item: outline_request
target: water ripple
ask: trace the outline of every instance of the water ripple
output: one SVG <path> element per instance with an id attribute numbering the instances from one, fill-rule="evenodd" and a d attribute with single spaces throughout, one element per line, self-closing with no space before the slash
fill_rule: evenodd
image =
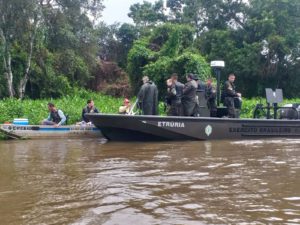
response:
<path id="1" fill-rule="evenodd" d="M 199 142 L 157 143 L 105 143 L 91 140 L 59 141 L 13 142 L 9 148 L 0 146 L 0 211 L 3 224 L 62 224 L 85 225 L 103 224 L 108 225 L 130 225 L 135 223 L 140 225 L 173 224 L 197 225 L 206 224 L 299 224 L 300 206 L 300 161 L 300 140 L 277 140 L 268 140 Z"/>

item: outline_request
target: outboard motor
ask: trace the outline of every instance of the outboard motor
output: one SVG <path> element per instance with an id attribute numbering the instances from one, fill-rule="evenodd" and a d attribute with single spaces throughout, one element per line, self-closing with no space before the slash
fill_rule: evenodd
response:
<path id="1" fill-rule="evenodd" d="M 279 110 L 279 119 L 300 119 L 300 104 L 285 104 L 287 105 L 283 105 L 285 106 Z"/>

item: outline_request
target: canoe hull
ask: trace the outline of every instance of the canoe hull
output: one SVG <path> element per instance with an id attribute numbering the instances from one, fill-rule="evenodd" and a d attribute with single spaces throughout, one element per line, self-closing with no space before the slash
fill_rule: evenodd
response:
<path id="1" fill-rule="evenodd" d="M 88 114 L 89 119 L 100 129 L 102 133 L 107 139 L 121 141 L 149 141 L 172 140 L 207 140 L 230 139 L 245 139 L 268 138 L 286 137 L 293 138 L 300 138 L 300 120 L 278 120 L 256 119 L 238 119 L 201 117 L 197 118 L 191 117 L 174 117 L 152 116 L 140 116 L 105 114 Z"/>
<path id="2" fill-rule="evenodd" d="M 83 126 L 71 125 L 61 126 L 56 128 L 52 126 L 38 125 L 23 125 L 5 124 L 1 124 L 0 129 L 8 134 L 12 134 L 20 137 L 21 138 L 28 138 L 32 139 L 45 138 L 71 138 L 98 137 L 102 137 L 101 133 L 99 129 L 93 126 Z"/>

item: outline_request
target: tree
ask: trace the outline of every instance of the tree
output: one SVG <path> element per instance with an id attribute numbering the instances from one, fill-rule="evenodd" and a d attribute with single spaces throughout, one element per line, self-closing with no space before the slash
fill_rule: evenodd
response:
<path id="1" fill-rule="evenodd" d="M 164 13 L 163 0 L 158 0 L 153 4 L 144 0 L 143 4 L 137 3 L 130 6 L 130 11 L 128 15 L 129 17 L 133 19 L 134 23 L 139 27 L 144 27 L 153 26 L 161 22 L 165 22 L 166 20 L 166 16 Z"/>
<path id="2" fill-rule="evenodd" d="M 191 27 L 184 25 L 165 24 L 154 29 L 150 37 L 142 38 L 135 42 L 128 56 L 128 65 L 127 69 L 130 76 L 130 80 L 134 91 L 137 92 L 142 76 L 147 74 L 158 86 L 162 97 L 164 95 L 165 85 L 165 81 L 172 73 L 177 72 L 181 81 L 185 83 L 185 74 L 190 72 L 198 74 L 203 81 L 210 75 L 210 68 L 206 61 L 193 47 L 193 37 L 194 31 Z"/>
<path id="3" fill-rule="evenodd" d="M 132 46 L 134 41 L 138 38 L 138 31 L 136 27 L 130 24 L 126 23 L 121 25 L 118 23 L 110 25 L 106 25 L 105 23 L 100 23 L 97 27 L 98 38 L 98 42 L 100 46 L 100 50 L 99 54 L 101 59 L 103 60 L 116 62 L 120 67 L 126 68 L 127 55 Z"/>
<path id="4" fill-rule="evenodd" d="M 289 68 L 293 67 L 298 64 L 299 57 L 300 33 L 299 25 L 300 25 L 299 15 L 300 11 L 300 2 L 295 0 L 287 1 L 283 0 L 271 1 L 271 0 L 262 2 L 255 0 L 251 1 L 251 10 L 249 11 L 248 28 L 249 32 L 253 33 L 254 29 L 259 31 L 254 34 L 249 35 L 249 41 L 253 41 L 262 43 L 262 49 L 261 53 L 262 57 L 260 67 L 261 65 L 261 76 L 274 87 L 285 87 L 288 83 L 289 78 L 293 77 L 297 74 L 291 74 Z M 288 90 L 288 95 L 291 95 Z"/>
<path id="5" fill-rule="evenodd" d="M 295 85 L 288 81 L 293 80 L 298 81 L 299 72 L 296 72 L 295 68 L 299 67 L 299 47 L 300 39 L 299 24 L 300 2 L 294 0 L 290 1 L 280 0 L 265 0 L 267 1 L 251 0 L 247 6 L 242 4 L 238 5 L 238 1 L 230 1 L 237 6 L 228 9 L 227 5 L 222 6 L 225 8 L 220 24 L 223 26 L 213 26 L 215 19 L 208 17 L 208 24 L 213 24 L 207 27 L 207 31 L 203 32 L 197 39 L 196 44 L 202 53 L 206 56 L 208 60 L 223 59 L 226 63 L 226 67 L 224 73 L 235 72 L 238 76 L 237 83 L 244 95 L 249 97 L 259 95 L 264 95 L 264 90 L 266 87 L 277 88 L 283 88 L 287 97 L 297 96 L 298 92 Z"/>
<path id="6" fill-rule="evenodd" d="M 170 10 L 169 16 L 168 17 L 168 21 L 178 23 L 182 22 L 182 12 L 183 8 L 184 0 L 167 0 L 166 5 Z"/>
<path id="7" fill-rule="evenodd" d="M 245 10 L 247 7 L 247 3 L 242 0 L 229 0 L 225 1 L 221 0 L 210 1 L 202 0 L 197 0 L 193 1 L 185 0 L 184 5 L 182 12 L 183 22 L 188 24 L 192 24 L 195 28 L 197 32 L 197 36 L 199 36 L 204 32 L 208 31 L 212 29 L 224 29 L 237 28 L 243 26 L 244 19 L 245 15 Z"/>
<path id="8" fill-rule="evenodd" d="M 138 39 L 138 31 L 135 26 L 125 23 L 121 25 L 116 34 L 117 39 L 119 42 L 120 54 L 117 61 L 120 66 L 124 68 L 126 68 L 127 60 L 127 56 L 129 52 L 133 45 L 134 41 Z"/>
<path id="9" fill-rule="evenodd" d="M 13 69 L 12 66 L 12 52 L 15 45 L 21 45 L 25 50 L 26 54 L 24 60 L 26 64 L 24 68 L 23 75 L 19 77 L 18 94 L 21 99 L 24 95 L 25 87 L 29 77 L 29 72 L 30 68 L 36 32 L 39 21 L 40 20 L 41 12 L 39 5 L 33 0 L 24 1 L 20 0 L 16 0 L 8 1 L 1 0 L 0 3 L 0 35 L 2 46 L 2 52 L 4 75 L 7 81 L 8 94 L 12 98 L 15 94 Z"/>
<path id="10" fill-rule="evenodd" d="M 14 0 L 8 1 L 0 0 L 0 45 L 2 50 L 0 55 L 3 59 L 3 64 L 2 68 L 4 76 L 7 82 L 8 94 L 10 97 L 17 96 L 22 99 L 27 89 L 28 80 L 31 86 L 43 88 L 41 84 L 34 83 L 43 80 L 38 78 L 42 72 L 47 79 L 55 79 L 52 73 L 68 77 L 63 83 L 70 82 L 74 85 L 85 85 L 90 77 L 90 72 L 95 64 L 95 59 L 98 47 L 91 17 L 96 18 L 100 15 L 103 8 L 102 0 L 30 0 L 26 1 L 20 0 Z M 50 55 L 54 55 L 54 60 L 47 59 Z"/>

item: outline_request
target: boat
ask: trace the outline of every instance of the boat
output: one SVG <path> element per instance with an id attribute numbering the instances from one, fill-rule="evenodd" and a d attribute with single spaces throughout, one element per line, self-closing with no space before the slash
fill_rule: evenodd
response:
<path id="1" fill-rule="evenodd" d="M 198 103 L 200 109 L 197 117 L 154 116 L 136 115 L 136 113 L 129 115 L 103 114 L 87 114 L 87 117 L 91 120 L 94 125 L 100 129 L 104 137 L 110 140 L 123 141 L 166 141 L 174 140 L 178 141 L 187 140 L 209 140 L 232 139 L 246 139 L 269 138 L 300 138 L 300 104 L 285 106 L 280 106 L 277 104 L 283 102 L 283 98 L 282 89 L 277 89 L 274 91 L 269 88 L 265 88 L 267 105 L 257 104 L 254 110 L 253 118 L 244 119 L 236 118 L 228 118 L 228 111 L 226 107 L 220 107 L 217 94 L 218 107 L 217 108 L 217 117 L 208 117 L 207 106 L 203 93 L 199 93 L 198 97 L 203 104 Z"/>
<path id="2" fill-rule="evenodd" d="M 14 139 L 30 139 L 53 138 L 79 138 L 101 137 L 101 133 L 99 129 L 92 125 L 85 125 L 87 126 L 79 125 L 65 125 L 57 127 L 52 126 L 40 125 L 18 125 L 8 123 L 10 124 L 0 124 L 0 132 L 4 133 L 8 137 Z"/>
<path id="3" fill-rule="evenodd" d="M 231 139 L 246 139 L 269 138 L 300 138 L 300 120 L 282 119 L 244 119 L 224 118 L 202 117 L 182 117 L 160 116 L 125 115 L 109 114 L 88 114 L 87 117 L 92 121 L 94 125 L 100 129 L 104 137 L 109 140 L 120 141 L 167 141 L 174 140 L 178 141 L 189 140 L 208 140 Z"/>
<path id="4" fill-rule="evenodd" d="M 300 104 L 294 104 L 286 106 L 280 106 L 277 104 L 283 101 L 282 90 L 277 88 L 274 92 L 271 88 L 266 88 L 267 107 L 261 104 L 257 104 L 254 110 L 253 118 L 244 119 L 236 118 L 229 118 L 225 116 L 229 114 L 226 107 L 217 107 L 217 117 L 207 117 L 206 101 L 202 103 L 199 117 L 185 117 L 163 116 L 127 115 L 105 114 L 87 114 L 87 117 L 91 120 L 94 125 L 100 129 L 104 137 L 110 140 L 123 141 L 150 141 L 173 140 L 208 140 L 231 139 L 246 139 L 269 138 L 300 138 Z"/>

